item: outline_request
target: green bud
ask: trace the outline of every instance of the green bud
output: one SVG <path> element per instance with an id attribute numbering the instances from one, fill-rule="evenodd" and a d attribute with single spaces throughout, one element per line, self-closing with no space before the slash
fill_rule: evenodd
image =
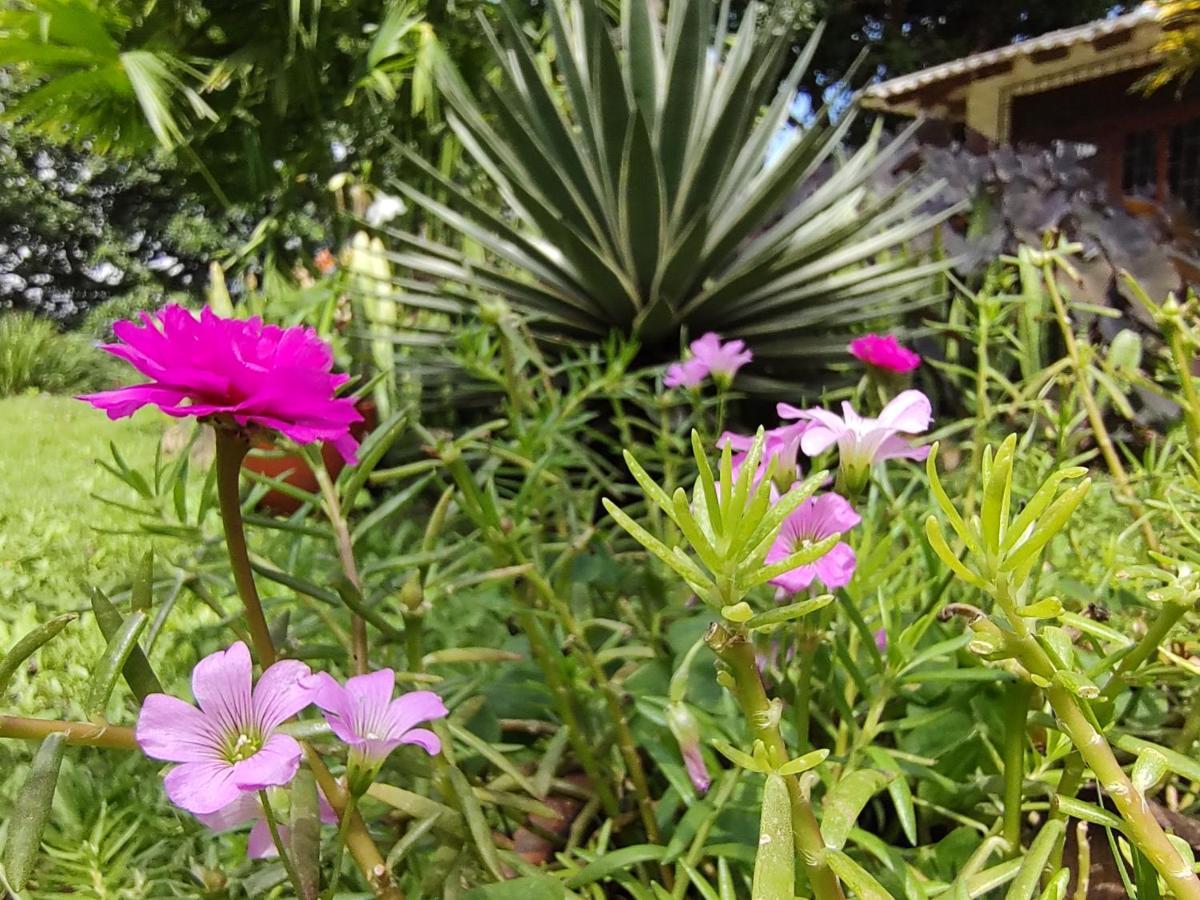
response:
<path id="1" fill-rule="evenodd" d="M 1141 337 L 1129 329 L 1123 329 L 1111 340 L 1107 356 L 1107 362 L 1113 370 L 1125 372 L 1134 372 L 1141 366 L 1143 349 Z"/>

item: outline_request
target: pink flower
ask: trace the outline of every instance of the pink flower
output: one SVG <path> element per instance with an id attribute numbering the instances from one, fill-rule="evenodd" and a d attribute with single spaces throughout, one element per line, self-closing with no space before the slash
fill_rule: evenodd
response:
<path id="1" fill-rule="evenodd" d="M 727 387 L 738 370 L 753 359 L 753 355 L 740 339 L 723 343 L 717 334 L 709 332 L 690 344 L 691 357 L 669 367 L 663 382 L 666 388 L 685 387 L 696 387 L 710 374 L 720 387 Z"/>
<path id="2" fill-rule="evenodd" d="M 836 534 L 845 532 L 859 523 L 861 518 L 844 498 L 834 493 L 827 493 L 809 499 L 786 519 L 774 544 L 764 560 L 768 565 L 781 562 L 797 551 Z M 845 542 L 839 542 L 813 563 L 800 566 L 773 579 L 771 583 L 794 595 L 807 588 L 818 578 L 828 589 L 842 587 L 849 583 L 855 569 L 856 559 L 853 549 Z"/>
<path id="3" fill-rule="evenodd" d="M 774 482 L 781 491 L 790 488 L 800 477 L 798 458 L 802 436 L 809 426 L 809 422 L 800 422 L 765 431 L 762 459 L 752 485 L 756 487 L 771 460 L 776 460 Z M 754 439 L 753 435 L 741 435 L 726 431 L 718 440 L 717 445 L 722 450 L 727 443 L 735 452 L 732 457 L 732 474 L 736 479 Z"/>
<path id="4" fill-rule="evenodd" d="M 389 754 L 400 744 L 417 744 L 431 755 L 441 752 L 440 739 L 430 730 L 413 727 L 419 723 L 447 716 L 447 710 L 441 698 L 435 693 L 428 691 L 410 692 L 392 700 L 395 676 L 392 669 L 382 669 L 372 673 L 349 678 L 343 686 L 326 673 L 320 673 L 305 682 L 313 691 L 313 701 L 323 712 L 335 735 L 351 747 L 350 767 L 360 771 L 367 779 L 367 785 Z"/>
<path id="5" fill-rule="evenodd" d="M 902 346 L 893 335 L 868 334 L 851 341 L 848 347 L 849 352 L 858 359 L 874 367 L 891 372 L 904 373 L 911 372 L 921 364 L 921 357 L 916 353 Z"/>
<path id="6" fill-rule="evenodd" d="M 212 813 L 198 815 L 199 822 L 217 833 L 228 831 L 250 822 L 254 822 L 248 837 L 247 854 L 250 859 L 266 859 L 278 856 L 278 852 L 271 836 L 259 796 L 245 792 L 228 805 Z M 338 816 L 322 795 L 318 794 L 320 821 L 325 824 L 337 824 Z M 287 845 L 290 832 L 286 826 L 279 824 L 278 828 L 282 841 Z"/>
<path id="7" fill-rule="evenodd" d="M 128 362 L 151 381 L 145 383 L 80 397 L 116 419 L 128 416 L 151 403 L 175 418 L 191 416 L 271 429 L 301 444 L 329 440 L 347 462 L 354 462 L 357 442 L 350 434 L 350 425 L 362 420 L 352 398 L 337 398 L 334 393 L 350 376 L 332 373 L 332 349 L 309 328 L 266 325 L 258 317 L 246 320 L 221 318 L 206 306 L 198 318 L 182 307 L 171 305 L 157 314 L 141 313 L 142 326 L 130 321 L 118 322 L 112 330 L 122 343 L 104 345 L 104 350 Z"/>
<path id="8" fill-rule="evenodd" d="M 811 423 L 801 438 L 801 447 L 806 455 L 816 456 L 836 443 L 839 451 L 839 464 L 853 484 L 864 482 L 872 465 L 888 459 L 901 458 L 920 460 L 928 455 L 928 447 L 913 447 L 902 435 L 918 434 L 927 430 L 932 420 L 930 401 L 921 391 L 907 390 L 898 395 L 886 405 L 877 419 L 859 416 L 848 403 L 843 403 L 843 415 L 839 416 L 821 408 L 802 410 L 784 403 L 778 404 L 777 411 L 781 418 L 806 420 Z"/>
<path id="9" fill-rule="evenodd" d="M 199 709 L 173 696 L 152 693 L 144 701 L 136 727 L 136 738 L 146 756 L 179 764 L 166 775 L 164 786 L 171 802 L 196 815 L 213 814 L 239 799 L 243 792 L 253 792 L 289 783 L 298 769 L 302 749 L 293 737 L 276 731 L 280 725 L 311 703 L 311 690 L 301 684 L 312 674 L 308 666 L 296 660 L 280 660 L 265 671 L 252 690 L 251 657 L 245 643 L 238 642 L 199 661 L 192 674 L 192 689 Z"/>

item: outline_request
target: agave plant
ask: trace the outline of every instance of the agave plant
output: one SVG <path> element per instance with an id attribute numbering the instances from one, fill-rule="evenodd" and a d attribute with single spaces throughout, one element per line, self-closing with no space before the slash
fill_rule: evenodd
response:
<path id="1" fill-rule="evenodd" d="M 792 376 L 843 351 L 842 337 L 860 323 L 892 315 L 923 300 L 937 262 L 918 264 L 901 248 L 935 221 L 918 212 L 932 190 L 912 194 L 902 185 L 883 197 L 870 193 L 870 176 L 896 161 L 903 138 L 883 146 L 877 130 L 856 153 L 838 153 L 854 112 L 838 117 L 825 108 L 799 122 L 794 117 L 798 85 L 816 46 L 816 32 L 786 73 L 797 27 L 787 14 L 751 6 L 731 36 L 727 1 L 718 12 L 712 0 L 673 0 L 663 23 L 646 0 L 624 0 L 617 27 L 611 27 L 602 0 L 549 0 L 550 43 L 540 57 L 510 13 L 501 16 L 498 36 L 484 20 L 502 76 L 487 98 L 475 97 L 449 66 L 440 73 L 451 125 L 466 150 L 497 189 L 505 208 L 494 208 L 414 155 L 411 161 L 442 186 L 446 203 L 409 185 L 399 186 L 412 201 L 486 251 L 485 258 L 398 231 L 392 260 L 426 278 L 424 291 L 473 298 L 480 287 L 532 316 L 540 333 L 584 337 L 620 330 L 650 342 L 675 342 L 680 332 L 714 330 L 749 341 L 766 371 Z M 398 295 L 420 306 L 422 289 L 409 281 Z"/>

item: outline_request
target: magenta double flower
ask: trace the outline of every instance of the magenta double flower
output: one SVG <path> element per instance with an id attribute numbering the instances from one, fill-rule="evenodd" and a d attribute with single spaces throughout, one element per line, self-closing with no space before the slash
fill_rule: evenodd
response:
<path id="1" fill-rule="evenodd" d="M 173 304 L 157 314 L 141 313 L 141 324 L 130 321 L 118 322 L 112 329 L 121 342 L 102 347 L 149 378 L 149 382 L 80 397 L 115 419 L 129 416 L 149 404 L 176 418 L 192 416 L 242 427 L 257 426 L 275 431 L 301 444 L 328 440 L 347 462 L 354 463 L 357 445 L 349 426 L 362 420 L 353 399 L 335 396 L 349 376 L 332 372 L 333 353 L 312 328 L 265 325 L 260 318 L 225 319 L 205 307 L 197 317 L 187 309 Z"/>
<path id="2" fill-rule="evenodd" d="M 335 734 L 351 747 L 351 769 L 360 760 L 368 760 L 372 779 L 389 752 L 402 743 L 417 744 L 431 754 L 440 752 L 440 741 L 431 731 L 413 726 L 448 714 L 444 703 L 434 692 L 412 692 L 392 701 L 394 673 L 388 669 L 349 679 L 345 688 L 325 673 L 314 677 L 308 665 L 295 660 L 278 660 L 253 685 L 251 657 L 245 643 L 238 642 L 199 661 L 192 674 L 192 687 L 197 707 L 167 694 L 150 694 L 144 701 L 134 735 L 146 756 L 177 764 L 166 776 L 164 786 L 171 801 L 216 828 L 231 827 L 261 815 L 245 800 L 248 794 L 289 784 L 299 768 L 302 751 L 298 742 L 278 728 L 312 703 L 322 708 Z"/>
<path id="3" fill-rule="evenodd" d="M 908 373 L 919 367 L 922 361 L 920 355 L 901 345 L 893 335 L 881 335 L 872 333 L 852 340 L 848 346 L 851 355 L 875 368 L 894 373 Z"/>

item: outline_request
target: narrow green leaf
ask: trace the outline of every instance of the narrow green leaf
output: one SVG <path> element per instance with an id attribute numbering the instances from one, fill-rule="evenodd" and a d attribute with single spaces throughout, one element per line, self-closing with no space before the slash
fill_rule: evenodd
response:
<path id="1" fill-rule="evenodd" d="M 751 893 L 752 900 L 776 900 L 793 897 L 795 885 L 795 854 L 792 830 L 791 804 L 785 780 L 781 775 L 772 773 L 767 776 L 761 802 L 760 826 Z"/>
<path id="2" fill-rule="evenodd" d="M 984 581 L 961 562 L 948 545 L 942 532 L 936 516 L 931 514 L 925 521 L 925 531 L 928 542 L 937 555 L 954 573 L 961 580 L 968 585 L 982 589 L 986 589 L 987 585 Z"/>
<path id="3" fill-rule="evenodd" d="M 446 772 L 471 837 L 482 861 L 495 879 L 502 881 L 505 877 L 505 871 L 494 842 L 491 829 L 465 775 L 455 766 L 447 766 Z"/>
<path id="4" fill-rule="evenodd" d="M 318 789 L 312 773 L 306 766 L 301 766 L 291 784 L 290 811 L 290 851 L 292 860 L 300 880 L 298 888 L 302 900 L 317 900 L 320 886 L 320 827 Z"/>
<path id="5" fill-rule="evenodd" d="M 162 692 L 162 686 L 145 654 L 140 647 L 135 644 L 131 649 L 127 660 L 122 670 L 122 674 L 135 697 L 140 701 L 150 694 Z M 119 612 L 104 593 L 97 588 L 93 588 L 91 595 L 91 605 L 101 632 L 107 641 L 111 642 L 121 630 L 125 623 Z"/>
<path id="6" fill-rule="evenodd" d="M 882 771 L 859 769 L 842 776 L 822 801 L 821 818 L 821 833 L 827 846 L 839 850 L 843 847 L 862 810 L 874 795 L 884 788 L 896 776 Z"/>
<path id="7" fill-rule="evenodd" d="M 918 840 L 916 825 L 916 817 L 912 793 L 902 769 L 896 759 L 884 748 L 875 746 L 867 747 L 867 754 L 878 768 L 895 776 L 887 786 L 887 790 L 906 838 L 912 846 L 916 847 Z"/>
<path id="8" fill-rule="evenodd" d="M 52 733 L 43 740 L 33 760 L 28 774 L 16 800 L 15 809 L 21 813 L 10 817 L 8 833 L 3 856 L 5 879 L 16 892 L 24 889 L 35 867 L 44 829 L 50 814 L 58 777 L 67 742 L 64 733 Z"/>
<path id="9" fill-rule="evenodd" d="M 783 606 L 755 615 L 745 623 L 747 628 L 751 630 L 766 630 L 808 615 L 823 608 L 834 600 L 833 594 L 824 594 L 819 596 Z"/>
<path id="10" fill-rule="evenodd" d="M 640 844 L 625 847 L 611 851 L 586 866 L 567 880 L 566 887 L 570 889 L 577 889 L 625 872 L 632 867 L 642 862 L 656 862 L 662 859 L 666 852 L 666 848 L 660 845 Z"/>
<path id="11" fill-rule="evenodd" d="M 1058 534 L 1091 488 L 1091 478 L 1085 478 L 1082 482 L 1066 491 L 1050 506 L 1036 523 L 1031 534 L 1009 552 L 1002 566 L 1002 571 L 1011 572 L 1032 561 L 1034 557 L 1054 536 Z"/>
<path id="12" fill-rule="evenodd" d="M 12 677 L 24 662 L 30 658 L 37 650 L 55 637 L 69 624 L 79 618 L 77 613 L 68 613 L 57 617 L 39 626 L 18 640 L 0 660 L 0 698 L 3 696 Z"/>
<path id="13" fill-rule="evenodd" d="M 131 609 L 135 611 L 143 611 L 148 612 L 153 606 L 154 552 L 151 548 L 143 557 L 133 580 L 131 591 Z"/>
<path id="14" fill-rule="evenodd" d="M 118 676 L 135 648 L 139 637 L 148 624 L 148 618 L 143 611 L 133 613 L 110 640 L 106 651 L 93 675 L 91 688 L 87 700 L 86 707 L 91 714 L 102 716 Z"/>
<path id="15" fill-rule="evenodd" d="M 993 557 L 998 556 L 1007 520 L 1008 510 L 1010 505 L 1013 461 L 1016 443 L 1016 434 L 1007 437 L 997 451 L 985 483 L 981 511 L 981 520 L 985 545 L 989 554 Z"/>
<path id="16" fill-rule="evenodd" d="M 1005 896 L 1007 900 L 1031 900 L 1039 885 L 1043 869 L 1065 828 L 1064 821 L 1052 819 L 1047 821 L 1033 841 L 1023 858 L 1019 869 Z"/>
<path id="17" fill-rule="evenodd" d="M 854 893 L 858 900 L 894 900 L 893 895 L 889 892 L 857 862 L 840 850 L 835 850 L 828 853 L 827 857 L 830 868 Z"/>

